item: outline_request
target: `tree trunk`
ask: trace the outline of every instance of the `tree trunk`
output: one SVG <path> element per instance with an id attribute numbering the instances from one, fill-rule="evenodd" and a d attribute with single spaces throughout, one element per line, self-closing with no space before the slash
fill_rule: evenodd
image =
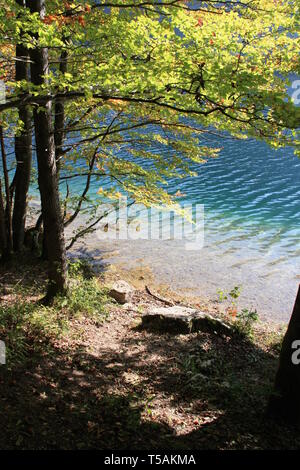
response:
<path id="1" fill-rule="evenodd" d="M 31 120 L 29 111 L 19 109 L 19 118 L 24 124 L 24 131 L 21 136 L 15 137 L 15 152 L 17 164 L 15 186 L 15 193 L 12 226 L 13 224 L 13 243 L 14 251 L 21 251 L 23 247 L 25 226 L 27 209 L 27 197 L 30 181 L 32 154 L 32 137 L 30 128 L 31 126 Z"/>
<path id="2" fill-rule="evenodd" d="M 62 153 L 62 148 L 65 136 L 65 108 L 63 100 L 57 100 L 55 106 L 55 123 L 54 128 L 56 156 L 57 173 L 59 173 L 60 164 L 60 160 Z M 60 72 L 64 74 L 67 72 L 67 58 L 68 56 L 66 51 L 62 51 L 60 58 Z"/>
<path id="3" fill-rule="evenodd" d="M 291 318 L 283 342 L 279 362 L 279 367 L 276 375 L 274 391 L 270 398 L 267 411 L 268 416 L 293 424 L 300 424 L 300 284 L 298 291 Z"/>
<path id="4" fill-rule="evenodd" d="M 27 196 L 30 182 L 30 178 L 32 155 L 32 143 L 31 120 L 31 114 L 28 107 L 24 106 L 19 108 L 19 118 L 24 124 L 24 128 L 20 136 L 15 136 L 15 153 L 17 164 L 15 176 L 15 194 L 13 214 L 12 224 L 13 232 L 13 245 L 14 251 L 21 251 L 23 247 L 27 205 Z M 27 48 L 19 43 L 16 48 L 16 71 L 15 73 L 16 81 L 29 80 L 29 62 L 28 64 L 29 54 Z M 25 0 L 16 0 L 19 5 L 25 7 Z"/>
<path id="5" fill-rule="evenodd" d="M 46 98 L 42 109 L 34 109 L 34 116 L 36 147 L 38 167 L 38 179 L 41 198 L 43 220 L 44 230 L 46 234 L 46 239 L 49 269 L 49 285 L 46 300 L 50 300 L 58 293 L 65 293 L 67 284 L 66 252 L 65 247 L 63 223 L 59 195 L 55 154 L 55 150 L 54 135 L 52 125 L 52 101 Z M 31 79 L 34 85 L 40 86 L 47 83 L 48 67 L 48 52 L 47 48 L 41 48 L 37 46 L 31 50 Z M 31 12 L 38 12 L 43 19 L 45 15 L 45 0 L 31 0 L 29 3 Z"/>
<path id="6" fill-rule="evenodd" d="M 11 203 L 9 178 L 7 164 L 7 158 L 6 154 L 5 147 L 4 135 L 2 126 L 0 126 L 0 144 L 1 150 L 3 171 L 4 175 L 5 193 L 6 202 L 5 209 L 5 216 L 6 238 L 6 245 L 5 258 L 9 258 L 11 255 L 13 246 L 12 237 L 12 216 L 11 212 L 12 207 Z"/>
<path id="7" fill-rule="evenodd" d="M 6 226 L 5 213 L 3 197 L 2 191 L 1 178 L 0 181 L 0 251 L 2 259 L 5 259 L 7 251 L 7 233 Z"/>

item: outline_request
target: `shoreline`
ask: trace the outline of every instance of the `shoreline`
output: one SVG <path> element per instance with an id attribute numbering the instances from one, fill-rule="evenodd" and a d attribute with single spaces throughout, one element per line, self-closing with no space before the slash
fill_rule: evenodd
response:
<path id="1" fill-rule="evenodd" d="M 198 309 L 221 318 L 226 321 L 232 322 L 233 318 L 228 312 L 233 305 L 230 301 L 214 299 L 203 295 L 196 295 L 195 293 L 183 288 L 173 290 L 168 284 L 160 282 L 156 277 L 149 266 L 140 266 L 131 268 L 127 265 L 119 264 L 109 264 L 107 269 L 101 272 L 104 284 L 110 284 L 120 280 L 124 280 L 130 284 L 133 288 L 140 292 L 144 292 L 149 294 L 149 289 L 154 299 L 157 295 L 164 303 L 164 300 L 173 302 L 177 305 L 185 306 Z M 255 324 L 258 329 L 262 328 L 271 331 L 286 331 L 287 323 L 274 320 L 270 318 L 266 318 L 259 316 Z M 239 299 L 236 303 L 237 310 L 241 310 L 243 306 L 239 304 Z"/>
<path id="2" fill-rule="evenodd" d="M 210 296 L 203 291 L 183 286 L 180 282 L 172 285 L 155 273 L 149 264 L 147 265 L 141 262 L 133 263 L 128 263 L 128 261 L 118 261 L 118 253 L 107 250 L 92 256 L 90 251 L 77 251 L 73 250 L 69 255 L 70 258 L 82 258 L 87 260 L 91 265 L 96 274 L 102 276 L 108 283 L 116 280 L 123 279 L 139 290 L 144 290 L 149 287 L 164 298 L 193 307 L 196 306 L 209 312 L 214 313 L 219 313 L 226 316 L 226 311 L 233 304 L 228 300 L 219 300 L 218 295 Z M 272 317 L 258 311 L 259 323 L 271 328 L 285 328 L 288 322 L 276 317 Z M 245 308 L 253 310 L 245 294 L 235 301 L 238 310 Z M 115 255 L 116 259 L 112 260 Z"/>
<path id="3" fill-rule="evenodd" d="M 98 240 L 96 233 L 92 233 L 75 243 L 68 255 L 72 257 L 76 256 L 90 258 L 96 269 L 101 271 L 109 266 L 126 266 L 130 269 L 145 268 L 151 270 L 156 284 L 169 286 L 174 291 L 179 292 L 188 297 L 200 297 L 208 302 L 215 302 L 218 297 L 218 290 L 227 293 L 236 286 L 242 287 L 239 302 L 240 308 L 256 309 L 262 320 L 279 324 L 288 323 L 292 310 L 299 283 L 296 267 L 287 263 L 280 264 L 280 258 L 267 256 L 248 246 L 246 241 L 239 251 L 229 243 L 222 243 L 219 239 L 211 241 L 206 235 L 204 249 L 197 251 L 189 251 L 184 248 L 185 240 Z M 84 222 L 82 214 L 65 232 L 66 239 L 70 238 L 72 232 Z M 35 201 L 31 201 L 30 206 L 36 210 L 40 205 Z"/>

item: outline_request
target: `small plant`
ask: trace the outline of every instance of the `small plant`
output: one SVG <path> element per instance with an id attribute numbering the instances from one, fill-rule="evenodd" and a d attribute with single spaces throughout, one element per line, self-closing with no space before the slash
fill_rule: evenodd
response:
<path id="1" fill-rule="evenodd" d="M 228 299 L 228 298 L 225 292 L 220 289 L 217 290 L 218 300 L 219 302 L 223 302 L 223 301 Z"/>
<path id="2" fill-rule="evenodd" d="M 227 293 L 219 288 L 217 291 L 219 303 L 229 299 L 230 303 L 226 309 L 226 313 L 232 317 L 232 318 L 236 318 L 236 317 L 238 313 L 237 304 L 237 300 L 239 297 L 241 293 L 241 286 L 235 286 Z"/>
<path id="3" fill-rule="evenodd" d="M 227 294 L 232 298 L 230 299 L 235 299 L 233 300 L 231 301 L 233 302 L 238 299 L 241 293 L 241 286 L 236 286 Z"/>
<path id="4" fill-rule="evenodd" d="M 241 286 L 235 286 L 227 293 L 219 288 L 217 292 L 219 299 L 219 303 L 225 300 L 229 300 L 230 302 L 226 309 L 226 313 L 234 320 L 233 325 L 234 330 L 238 333 L 243 336 L 252 336 L 253 325 L 258 319 L 258 315 L 256 310 L 249 309 L 245 308 L 239 311 L 237 304 L 237 300 L 241 294 Z"/>
<path id="5" fill-rule="evenodd" d="M 148 416 L 152 416 L 152 402 L 154 399 L 155 398 L 155 394 L 152 395 L 151 395 L 146 399 L 145 406 L 145 412 L 146 412 Z"/>
<path id="6" fill-rule="evenodd" d="M 235 304 L 235 302 L 239 297 L 241 293 L 241 286 L 236 286 L 227 293 L 224 291 L 220 289 L 217 290 L 218 300 L 219 302 L 223 302 L 225 300 L 231 300 L 231 303 Z"/>
<path id="7" fill-rule="evenodd" d="M 90 263 L 88 259 L 73 259 L 71 262 L 70 260 L 68 264 L 68 268 L 69 276 L 72 278 L 82 278 L 89 279 L 93 277 L 94 275 L 91 264 Z"/>
<path id="8" fill-rule="evenodd" d="M 237 313 L 235 322 L 234 323 L 234 330 L 243 336 L 251 336 L 253 331 L 253 327 L 254 323 L 258 320 L 258 316 L 257 311 L 255 308 L 254 310 L 245 308 L 239 312 Z"/>

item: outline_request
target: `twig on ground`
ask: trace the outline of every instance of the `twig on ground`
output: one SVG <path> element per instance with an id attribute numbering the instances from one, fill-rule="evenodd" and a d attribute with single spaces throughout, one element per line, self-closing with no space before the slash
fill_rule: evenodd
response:
<path id="1" fill-rule="evenodd" d="M 162 298 L 151 292 L 148 286 L 145 286 L 145 289 L 148 294 L 157 300 L 162 302 L 166 304 L 166 305 L 173 306 L 175 305 L 175 303 L 163 298 Z"/>

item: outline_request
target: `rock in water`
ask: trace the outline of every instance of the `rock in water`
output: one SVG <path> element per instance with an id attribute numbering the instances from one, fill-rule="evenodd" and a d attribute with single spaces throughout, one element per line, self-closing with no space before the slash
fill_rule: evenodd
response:
<path id="1" fill-rule="evenodd" d="M 134 290 L 126 281 L 122 280 L 118 281 L 117 281 L 113 284 L 109 293 L 110 296 L 115 299 L 118 303 L 123 304 L 124 304 L 130 301 L 134 292 Z"/>
<path id="2" fill-rule="evenodd" d="M 171 307 L 154 307 L 142 316 L 142 327 L 149 330 L 177 334 L 187 334 L 199 331 L 205 331 L 214 332 L 222 334 L 230 334 L 231 330 L 230 326 L 219 319 L 215 318 L 207 313 L 196 310 L 188 307 L 180 306 L 175 306 Z"/>

